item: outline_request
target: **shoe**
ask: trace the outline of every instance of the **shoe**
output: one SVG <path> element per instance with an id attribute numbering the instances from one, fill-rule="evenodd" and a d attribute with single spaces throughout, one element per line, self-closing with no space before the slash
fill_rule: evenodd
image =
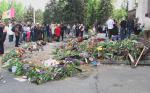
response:
<path id="1" fill-rule="evenodd" d="M 17 44 L 15 47 L 19 47 Z"/>

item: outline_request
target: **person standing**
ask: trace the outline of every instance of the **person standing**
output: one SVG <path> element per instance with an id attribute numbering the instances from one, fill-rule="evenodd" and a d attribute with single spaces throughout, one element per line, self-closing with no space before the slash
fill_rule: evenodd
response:
<path id="1" fill-rule="evenodd" d="M 55 34 L 56 40 L 58 43 L 60 38 L 61 32 L 61 28 L 59 24 L 58 24 L 55 30 Z"/>
<path id="2" fill-rule="evenodd" d="M 3 46 L 4 42 L 3 43 L 4 39 L 3 41 L 3 35 L 4 25 L 1 21 L 1 18 L 0 21 L 0 54 L 4 54 L 4 44 Z"/>
<path id="3" fill-rule="evenodd" d="M 77 36 L 75 35 L 76 31 L 76 25 L 74 24 L 72 28 L 73 28 L 73 36 Z"/>
<path id="4" fill-rule="evenodd" d="M 150 20 L 148 12 L 147 14 L 146 12 L 145 17 L 143 21 L 144 29 L 144 38 L 145 40 L 150 42 Z"/>
<path id="5" fill-rule="evenodd" d="M 84 26 L 83 24 L 80 24 L 79 28 L 80 30 L 80 37 L 83 38 Z"/>
<path id="6" fill-rule="evenodd" d="M 120 36 L 121 40 L 125 39 L 126 38 L 126 34 L 127 22 L 125 19 L 123 19 L 120 24 L 120 28 L 121 26 L 120 31 Z"/>
<path id="7" fill-rule="evenodd" d="M 20 23 L 19 21 L 18 25 L 20 33 L 19 39 L 19 43 L 22 43 L 23 39 L 23 29 L 21 21 Z"/>
<path id="8" fill-rule="evenodd" d="M 31 41 L 35 42 L 35 35 L 34 28 L 34 24 L 32 24 L 31 27 L 31 37 L 30 35 Z"/>
<path id="9" fill-rule="evenodd" d="M 134 30 L 134 25 L 135 27 L 134 22 L 134 20 L 130 18 L 128 18 L 127 25 L 127 37 L 130 38 L 131 34 Z"/>
<path id="10" fill-rule="evenodd" d="M 67 35 L 71 34 L 70 33 L 71 27 L 68 23 L 67 28 Z"/>
<path id="11" fill-rule="evenodd" d="M 64 33 L 66 30 L 66 28 L 64 24 L 62 24 L 61 27 L 61 34 L 62 42 L 64 39 Z"/>
<path id="12" fill-rule="evenodd" d="M 9 42 L 13 42 L 14 34 L 14 32 L 12 30 L 12 23 L 9 24 L 9 29 L 7 33 L 8 33 L 9 41 Z"/>
<path id="13" fill-rule="evenodd" d="M 118 34 L 119 30 L 117 21 L 115 20 L 114 19 L 115 24 L 114 25 L 113 32 L 112 30 L 113 39 L 111 39 L 115 41 L 118 40 Z"/>
<path id="14" fill-rule="evenodd" d="M 26 31 L 27 29 L 27 42 L 31 41 L 30 40 L 31 34 L 31 30 L 30 25 L 28 25 Z"/>
<path id="15" fill-rule="evenodd" d="M 76 28 L 76 38 L 78 38 L 80 33 L 79 24 L 77 24 L 75 30 Z"/>
<path id="16" fill-rule="evenodd" d="M 108 36 L 110 40 L 112 36 L 112 33 L 114 26 L 115 23 L 113 19 L 111 18 L 113 17 L 109 17 L 109 18 L 106 23 L 108 28 Z"/>
<path id="17" fill-rule="evenodd" d="M 8 30 L 9 30 L 8 23 L 5 23 L 5 26 L 3 32 L 3 42 L 5 42 Z"/>
<path id="18" fill-rule="evenodd" d="M 48 42 L 50 42 L 51 34 L 51 29 L 49 24 L 46 25 L 46 30 L 47 38 Z"/>
<path id="19" fill-rule="evenodd" d="M 20 36 L 19 25 L 17 23 L 17 25 L 13 27 L 15 35 L 16 40 L 15 43 L 15 47 L 19 47 L 20 44 L 19 43 Z"/>
<path id="20" fill-rule="evenodd" d="M 38 25 L 36 24 L 33 29 L 34 35 L 31 37 L 35 39 L 33 40 L 36 41 L 38 40 L 38 34 L 37 29 L 38 31 Z"/>
<path id="21" fill-rule="evenodd" d="M 55 24 L 51 24 L 50 29 L 51 27 L 52 39 L 54 39 L 55 29 L 56 25 L 55 27 Z"/>
<path id="22" fill-rule="evenodd" d="M 39 25 L 38 23 L 37 30 L 37 40 L 42 40 L 42 25 Z"/>
<path id="23" fill-rule="evenodd" d="M 99 24 L 97 28 L 97 32 L 100 33 L 104 32 L 103 31 L 102 26 Z"/>

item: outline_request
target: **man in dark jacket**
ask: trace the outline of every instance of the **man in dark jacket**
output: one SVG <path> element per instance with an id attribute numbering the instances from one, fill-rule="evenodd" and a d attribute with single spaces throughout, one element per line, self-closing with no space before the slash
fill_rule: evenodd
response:
<path id="1" fill-rule="evenodd" d="M 15 26 L 15 23 L 12 29 L 12 30 L 15 34 L 16 41 L 15 42 L 15 47 L 19 47 L 20 43 L 19 45 L 20 34 L 21 32 L 21 28 L 20 24 L 16 24 Z"/>
<path id="2" fill-rule="evenodd" d="M 124 19 L 123 19 L 120 24 L 121 29 L 120 30 L 120 34 L 121 40 L 125 39 L 126 35 L 126 33 L 127 21 Z"/>
<path id="3" fill-rule="evenodd" d="M 130 38 L 131 34 L 134 30 L 134 19 L 133 21 L 130 17 L 127 22 L 127 37 Z"/>
<path id="4" fill-rule="evenodd" d="M 64 33 L 66 30 L 67 29 L 65 25 L 63 24 L 61 24 L 61 37 L 63 42 L 64 38 Z"/>

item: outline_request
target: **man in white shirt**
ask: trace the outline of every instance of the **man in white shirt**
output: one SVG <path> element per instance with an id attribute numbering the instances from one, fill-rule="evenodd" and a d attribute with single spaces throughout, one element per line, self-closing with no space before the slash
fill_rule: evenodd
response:
<path id="1" fill-rule="evenodd" d="M 144 36 L 145 40 L 150 41 L 150 20 L 148 12 L 147 14 L 146 12 L 145 17 L 143 21 L 144 25 Z"/>
<path id="2" fill-rule="evenodd" d="M 106 23 L 108 28 L 108 36 L 110 40 L 112 35 L 113 34 L 111 34 L 114 27 L 115 22 L 114 21 L 110 16 Z"/>

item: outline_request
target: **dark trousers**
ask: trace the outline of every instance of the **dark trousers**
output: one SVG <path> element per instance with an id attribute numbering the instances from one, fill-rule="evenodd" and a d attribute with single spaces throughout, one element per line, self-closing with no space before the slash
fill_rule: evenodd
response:
<path id="1" fill-rule="evenodd" d="M 19 40 L 20 36 L 18 35 L 19 36 L 14 36 L 16 37 L 15 46 L 18 47 L 19 45 Z"/>
<path id="2" fill-rule="evenodd" d="M 80 31 L 76 30 L 76 37 L 79 37 L 79 32 Z"/>
<path id="3" fill-rule="evenodd" d="M 56 36 L 56 41 L 59 42 L 60 38 L 60 36 Z"/>
<path id="4" fill-rule="evenodd" d="M 34 31 L 31 31 L 31 39 L 34 43 L 36 40 Z"/>
<path id="5" fill-rule="evenodd" d="M 110 40 L 112 37 L 112 33 L 113 29 L 108 29 L 108 36 Z"/>
<path id="6" fill-rule="evenodd" d="M 7 34 L 7 32 L 4 32 L 3 35 L 3 42 L 5 42 Z"/>
<path id="7" fill-rule="evenodd" d="M 80 31 L 80 37 L 83 37 L 83 31 Z"/>
<path id="8" fill-rule="evenodd" d="M 4 54 L 4 50 L 3 41 L 0 41 L 0 54 Z"/>
<path id="9" fill-rule="evenodd" d="M 126 28 L 121 28 L 120 31 L 120 36 L 121 40 L 124 40 L 126 37 Z"/>
<path id="10" fill-rule="evenodd" d="M 64 31 L 62 31 L 61 34 L 62 42 L 64 39 Z"/>
<path id="11" fill-rule="evenodd" d="M 132 31 L 133 33 L 133 28 L 128 28 L 127 33 L 127 37 L 130 38 Z"/>
<path id="12" fill-rule="evenodd" d="M 48 31 L 46 33 L 47 35 L 47 39 L 49 43 L 51 37 L 51 33 L 52 32 Z"/>
<path id="13" fill-rule="evenodd" d="M 25 31 L 24 33 L 23 31 L 23 41 L 26 41 L 26 36 L 27 36 Z"/>

